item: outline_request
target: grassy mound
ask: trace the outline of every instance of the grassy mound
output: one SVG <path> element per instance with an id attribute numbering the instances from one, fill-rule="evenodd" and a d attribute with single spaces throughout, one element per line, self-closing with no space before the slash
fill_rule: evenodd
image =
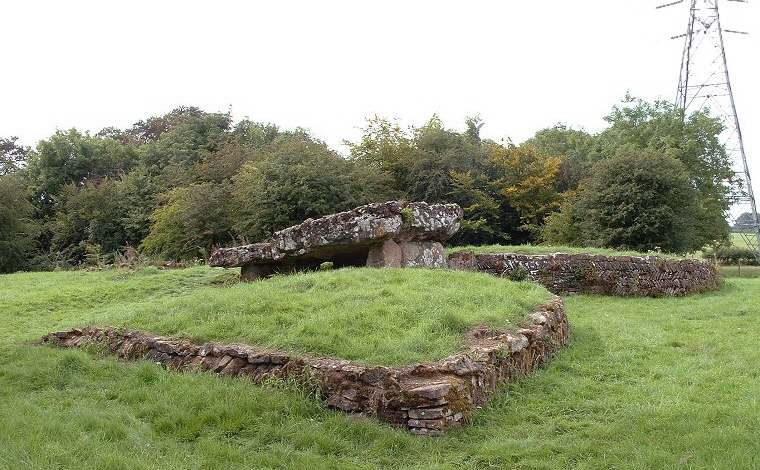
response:
<path id="1" fill-rule="evenodd" d="M 143 271 L 138 272 L 69 274 L 82 280 L 75 285 L 50 285 L 33 304 L 75 307 L 80 304 L 97 310 L 89 317 L 73 322 L 72 326 L 83 326 L 87 323 L 136 329 L 177 337 L 189 337 L 201 341 L 240 342 L 277 348 L 300 354 L 351 359 L 370 364 L 398 365 L 440 359 L 458 351 L 462 345 L 462 334 L 474 325 L 487 324 L 498 330 L 513 328 L 532 310 L 551 297 L 543 287 L 527 283 L 516 283 L 479 273 L 411 269 L 347 269 L 276 277 L 266 280 L 218 288 L 207 284 L 223 281 L 224 271 L 207 268 L 195 268 L 183 275 L 177 272 Z M 123 304 L 124 300 L 137 300 L 145 295 L 145 302 Z M 111 306 L 102 303 L 110 299 L 119 303 Z"/>
<path id="2" fill-rule="evenodd" d="M 494 396 L 469 425 L 440 438 L 422 439 L 373 420 L 362 420 L 329 409 L 297 389 L 279 384 L 256 385 L 248 381 L 202 373 L 179 374 L 147 361 L 125 361 L 88 350 L 67 350 L 34 345 L 42 333 L 132 316 L 152 308 L 167 315 L 179 297 L 201 292 L 227 292 L 261 288 L 255 284 L 220 289 L 212 286 L 235 277 L 233 271 L 195 268 L 181 271 L 115 271 L 96 273 L 71 272 L 0 275 L 0 430 L 0 469 L 30 468 L 93 469 L 217 468 L 422 469 L 450 470 L 519 468 L 524 469 L 752 469 L 760 463 L 760 399 L 760 279 L 728 279 L 721 290 L 682 298 L 621 298 L 578 295 L 564 299 L 573 329 L 572 346 L 562 351 L 549 365 Z"/>

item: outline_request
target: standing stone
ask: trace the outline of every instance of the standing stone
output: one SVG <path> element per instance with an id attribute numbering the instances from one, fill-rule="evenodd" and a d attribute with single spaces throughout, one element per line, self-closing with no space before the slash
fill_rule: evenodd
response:
<path id="1" fill-rule="evenodd" d="M 403 242 L 399 244 L 401 255 L 401 267 L 407 267 L 446 268 L 447 266 L 445 250 L 442 244 L 438 242 L 426 241 L 428 242 Z"/>
<path id="2" fill-rule="evenodd" d="M 366 265 L 368 267 L 378 268 L 389 267 L 402 267 L 402 251 L 400 246 L 393 240 L 387 240 L 381 244 L 371 248 L 368 254 Z"/>

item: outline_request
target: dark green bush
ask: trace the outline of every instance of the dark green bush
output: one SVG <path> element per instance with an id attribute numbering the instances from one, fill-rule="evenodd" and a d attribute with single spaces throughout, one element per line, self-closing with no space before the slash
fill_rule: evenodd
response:
<path id="1" fill-rule="evenodd" d="M 747 247 L 729 246 L 719 246 L 715 248 L 710 248 L 703 250 L 703 258 L 710 260 L 716 260 L 721 264 L 735 265 L 739 264 L 746 265 L 759 265 L 754 251 Z"/>

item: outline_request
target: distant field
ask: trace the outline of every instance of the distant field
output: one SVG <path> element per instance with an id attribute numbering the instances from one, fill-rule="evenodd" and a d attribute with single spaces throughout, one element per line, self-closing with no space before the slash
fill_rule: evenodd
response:
<path id="1" fill-rule="evenodd" d="M 733 232 L 730 234 L 731 238 L 732 245 L 742 247 L 744 248 L 748 246 L 742 234 L 737 232 Z"/>
<path id="2" fill-rule="evenodd" d="M 760 278 L 760 266 L 733 266 L 725 265 L 718 267 L 718 271 L 722 277 L 726 278 L 727 277 L 756 278 Z"/>
<path id="3" fill-rule="evenodd" d="M 276 297 L 245 295 L 243 291 L 260 289 L 256 285 L 238 286 L 232 280 L 236 272 L 205 267 L 173 271 L 54 272 L 0 276 L 0 434 L 0 469 L 118 469 L 209 468 L 282 469 L 754 469 L 760 465 L 760 306 L 760 280 L 728 278 L 722 290 L 683 298 L 627 299 L 578 295 L 565 300 L 572 327 L 572 344 L 544 368 L 495 395 L 468 426 L 436 439 L 413 436 L 375 420 L 334 412 L 290 384 L 273 382 L 260 387 L 247 380 L 219 377 L 211 374 L 169 372 L 148 361 L 127 362 L 92 350 L 65 350 L 36 344 L 41 334 L 91 323 L 127 325 L 181 334 L 240 337 L 257 326 L 236 310 L 269 303 L 263 314 L 289 322 L 289 315 L 277 310 Z M 330 291 L 357 290 L 356 285 L 374 286 L 370 277 L 377 274 L 391 292 L 405 290 L 395 273 L 348 269 L 325 277 L 305 275 L 273 280 L 273 291 L 283 296 L 328 298 Z M 428 280 L 428 292 L 411 280 L 407 290 L 432 302 L 431 311 L 449 312 L 455 295 L 434 297 L 443 288 L 455 290 L 473 310 L 500 311 L 506 306 L 496 297 L 477 303 L 473 298 L 474 284 L 438 271 L 440 283 Z M 370 288 L 357 292 L 356 306 L 371 304 L 388 293 Z M 315 332 L 328 336 L 335 325 L 325 324 Z M 371 309 L 350 322 L 363 322 Z M 318 289 L 319 283 L 332 281 L 328 289 Z M 406 308 L 397 301 L 387 308 Z"/>

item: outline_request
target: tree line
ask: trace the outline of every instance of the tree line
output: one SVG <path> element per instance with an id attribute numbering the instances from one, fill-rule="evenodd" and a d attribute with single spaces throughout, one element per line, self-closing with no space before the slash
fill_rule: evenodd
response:
<path id="1" fill-rule="evenodd" d="M 348 142 L 349 155 L 341 155 L 304 129 L 282 130 L 276 125 L 243 120 L 235 123 L 228 114 L 206 112 L 194 107 L 180 107 L 166 114 L 139 121 L 128 129 L 106 128 L 93 135 L 73 129 L 58 131 L 32 148 L 19 145 L 16 137 L 0 138 L 0 272 L 77 266 L 98 260 L 111 260 L 128 249 L 165 260 L 205 259 L 214 247 L 264 240 L 275 231 L 313 218 L 373 202 L 400 199 L 432 202 L 455 202 L 464 208 L 465 218 L 453 244 L 542 243 L 685 252 L 728 238 L 729 227 L 724 217 L 732 196 L 726 183 L 732 176 L 729 159 L 717 136 L 724 130 L 721 121 L 702 110 L 687 116 L 666 102 L 649 103 L 629 96 L 605 117 L 609 126 L 597 135 L 562 125 L 542 129 L 524 143 L 483 139 L 480 134 L 483 123 L 478 117 L 467 118 L 461 131 L 448 128 L 436 115 L 423 125 L 404 128 L 392 120 L 376 117 L 368 119 L 358 142 Z"/>

